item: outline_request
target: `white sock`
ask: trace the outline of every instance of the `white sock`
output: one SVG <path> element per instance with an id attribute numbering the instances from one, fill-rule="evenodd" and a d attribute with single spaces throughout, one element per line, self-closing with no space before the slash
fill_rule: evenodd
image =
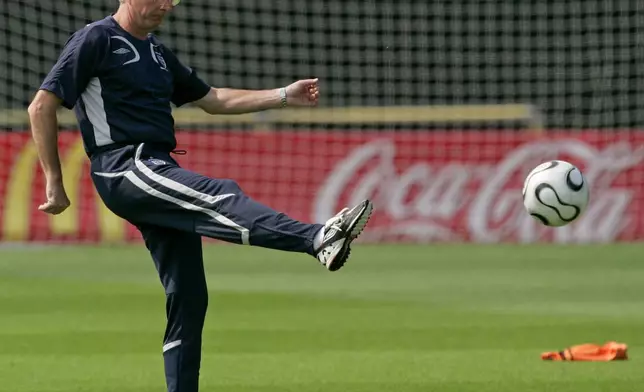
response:
<path id="1" fill-rule="evenodd" d="M 324 235 L 324 227 L 322 227 L 315 236 L 313 242 L 313 246 L 315 250 L 318 250 L 322 244 Z"/>

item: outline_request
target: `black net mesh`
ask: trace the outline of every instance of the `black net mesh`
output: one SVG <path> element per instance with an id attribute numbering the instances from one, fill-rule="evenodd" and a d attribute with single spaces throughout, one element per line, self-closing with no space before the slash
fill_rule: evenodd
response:
<path id="1" fill-rule="evenodd" d="M 542 113 L 545 126 L 553 128 L 641 128 L 644 124 L 644 85 L 644 3 L 632 0 L 498 1 L 411 2 L 332 0 L 303 1 L 203 0 L 184 0 L 158 33 L 185 63 L 197 68 L 203 77 L 212 85 L 245 88 L 274 88 L 298 78 L 320 77 L 324 90 L 322 106 L 464 105 L 520 103 L 532 105 Z M 49 2 L 5 0 L 0 5 L 0 107 L 4 109 L 24 109 L 71 32 L 114 11 L 118 1 L 63 1 Z M 0 115 L 0 123 L 7 122 L 8 114 Z"/>

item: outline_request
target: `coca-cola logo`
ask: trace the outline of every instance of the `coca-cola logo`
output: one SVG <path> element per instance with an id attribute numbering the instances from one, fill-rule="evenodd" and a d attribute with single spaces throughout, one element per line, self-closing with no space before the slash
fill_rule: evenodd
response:
<path id="1" fill-rule="evenodd" d="M 462 241 L 495 242 L 506 241 L 533 242 L 541 240 L 550 240 L 558 242 L 590 242 L 615 240 L 633 221 L 628 208 L 633 201 L 635 185 L 615 184 L 617 178 L 644 161 L 644 146 L 635 148 L 628 142 L 615 143 L 600 150 L 580 140 L 537 141 L 520 145 L 501 156 L 493 164 L 473 163 L 469 157 L 430 164 L 421 157 L 403 156 L 414 162 L 401 170 L 396 167 L 397 149 L 395 139 L 381 139 L 364 144 L 356 148 L 331 171 L 319 190 L 314 206 L 315 219 L 322 222 L 346 205 L 352 205 L 365 198 L 373 199 L 376 210 L 373 221 L 365 232 L 367 239 L 380 240 L 403 237 L 419 241 Z M 552 159 L 566 159 L 580 167 L 591 187 L 591 201 L 583 217 L 569 226 L 555 229 L 542 226 L 526 213 L 522 206 L 521 187 L 526 174 L 540 163 Z"/>

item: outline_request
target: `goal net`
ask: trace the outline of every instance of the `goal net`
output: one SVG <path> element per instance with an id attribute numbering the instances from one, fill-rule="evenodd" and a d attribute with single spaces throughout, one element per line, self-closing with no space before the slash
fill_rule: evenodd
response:
<path id="1" fill-rule="evenodd" d="M 213 86 L 252 89 L 276 88 L 301 78 L 319 77 L 322 93 L 320 105 L 314 109 L 287 109 L 237 116 L 209 116 L 189 106 L 175 109 L 177 139 L 187 155 L 177 158 L 183 166 L 211 176 L 234 178 L 249 195 L 300 220 L 321 222 L 346 205 L 366 196 L 373 199 L 377 210 L 364 238 L 369 241 L 594 242 L 640 240 L 644 235 L 644 3 L 630 0 L 581 0 L 528 2 L 467 0 L 446 2 L 323 0 L 309 1 L 183 0 L 157 33 L 163 42 Z M 0 3 L 0 157 L 0 241 L 126 241 L 140 238 L 136 231 L 106 210 L 94 193 L 73 113 L 63 109 L 59 115 L 61 154 L 67 188 L 74 207 L 54 218 L 36 211 L 44 196 L 43 181 L 30 137 L 26 108 L 70 33 L 111 13 L 119 6 L 116 0 L 57 2 L 5 0 Z M 591 205 L 582 219 L 567 227 L 555 230 L 542 227 L 522 210 L 520 191 L 523 177 L 542 160 L 566 159 L 581 167 L 591 184 Z"/>

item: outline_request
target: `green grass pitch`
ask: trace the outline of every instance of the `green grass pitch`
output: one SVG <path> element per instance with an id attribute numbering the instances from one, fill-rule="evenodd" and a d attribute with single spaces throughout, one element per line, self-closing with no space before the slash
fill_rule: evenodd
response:
<path id="1" fill-rule="evenodd" d="M 543 246 L 453 245 L 419 246 L 357 245 L 347 266 L 335 274 L 327 272 L 308 256 L 237 246 L 210 245 L 204 249 L 210 294 L 210 305 L 205 328 L 201 383 L 202 391 L 259 392 L 378 392 L 382 391 L 499 392 L 574 392 L 640 391 L 644 389 L 644 245 Z M 162 392 L 164 388 L 161 348 L 165 319 L 164 296 L 153 265 L 143 245 L 128 247 L 68 247 L 0 249 L 0 391 L 10 392 Z M 540 361 L 540 353 L 584 342 L 602 343 L 611 339 L 629 344 L 630 361 L 603 363 L 557 363 Z"/>

